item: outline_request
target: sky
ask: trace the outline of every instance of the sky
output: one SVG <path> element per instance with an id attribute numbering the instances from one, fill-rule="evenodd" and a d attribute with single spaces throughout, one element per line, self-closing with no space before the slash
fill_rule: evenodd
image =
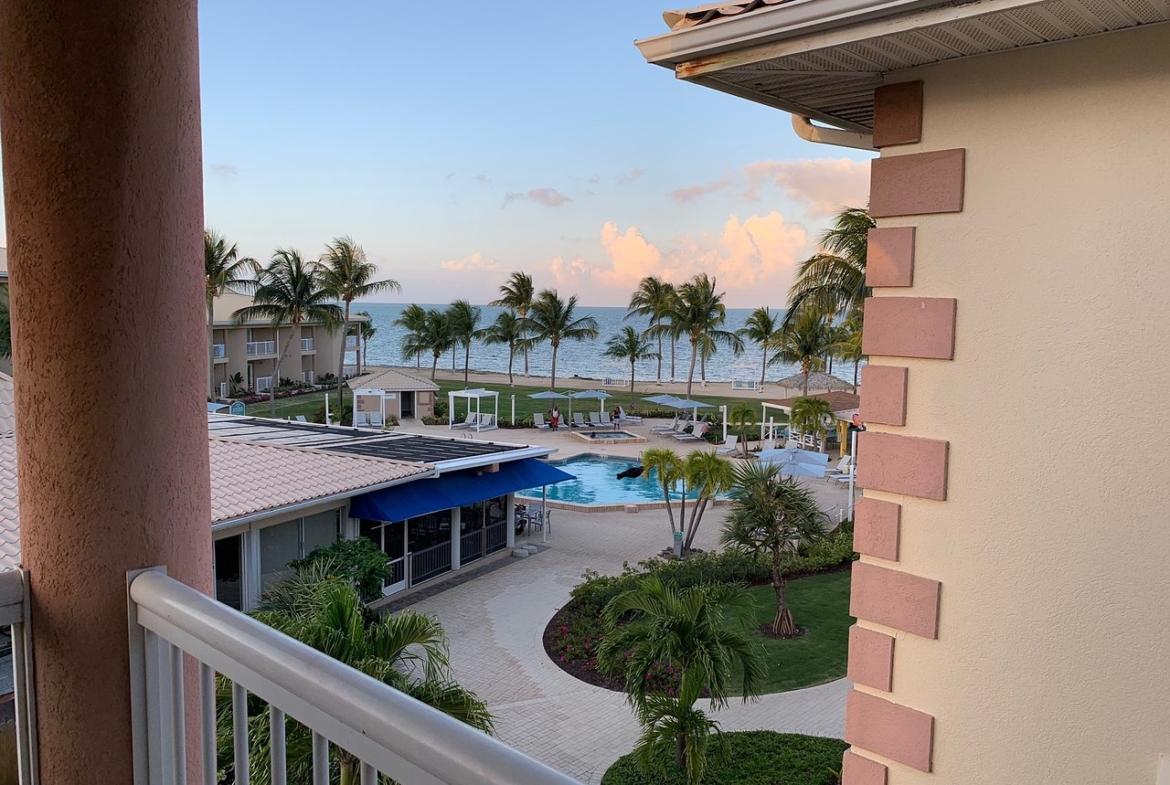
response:
<path id="1" fill-rule="evenodd" d="M 623 305 L 642 276 L 659 275 L 676 282 L 702 270 L 715 275 L 730 307 L 782 306 L 796 264 L 811 253 L 834 210 L 867 202 L 869 157 L 861 152 L 807 143 L 794 135 L 788 114 L 675 79 L 670 71 L 646 63 L 632 41 L 666 32 L 663 0 L 595 0 L 589 3 L 350 1 L 203 0 L 200 5 L 206 225 L 226 234 L 246 254 L 265 262 L 277 247 L 293 247 L 314 259 L 335 236 L 351 235 L 403 293 L 379 299 L 440 304 L 458 298 L 485 303 L 512 270 L 528 271 L 538 286 L 578 295 L 583 305 Z"/>

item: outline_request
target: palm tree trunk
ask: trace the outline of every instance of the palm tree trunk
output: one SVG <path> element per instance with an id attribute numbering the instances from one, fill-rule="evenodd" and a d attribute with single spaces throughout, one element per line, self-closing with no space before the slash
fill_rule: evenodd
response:
<path id="1" fill-rule="evenodd" d="M 441 353 L 435 352 L 433 354 L 433 360 L 431 378 L 432 381 L 435 381 L 436 377 L 437 368 L 437 364 L 440 354 Z"/>
<path id="2" fill-rule="evenodd" d="M 339 762 L 339 785 L 352 785 L 353 781 L 353 770 L 354 768 L 352 760 L 343 760 Z"/>
<path id="3" fill-rule="evenodd" d="M 274 378 L 270 384 L 270 416 L 275 418 L 275 391 L 280 379 L 280 371 L 282 363 L 285 358 L 292 343 L 294 334 L 299 334 L 299 321 L 294 321 L 291 325 L 291 329 L 289 338 L 283 350 L 278 353 L 274 371 Z M 279 332 L 280 328 L 279 324 L 274 330 L 275 341 L 279 344 L 280 339 Z"/>
<path id="4" fill-rule="evenodd" d="M 676 743 L 676 766 L 681 770 L 686 771 L 686 737 L 684 733 L 677 736 Z"/>
<path id="5" fill-rule="evenodd" d="M 705 383 L 706 382 L 705 369 L 705 363 L 706 357 L 705 353 L 700 355 L 700 373 L 702 382 Z"/>
<path id="6" fill-rule="evenodd" d="M 668 514 L 668 518 L 672 534 L 672 538 L 676 530 L 673 507 L 669 498 L 669 488 L 664 474 L 661 479 L 665 503 Z"/>
<path id="7" fill-rule="evenodd" d="M 676 373 L 676 341 L 672 335 L 671 346 L 671 360 L 670 373 L 671 381 L 674 381 Z"/>
<path id="8" fill-rule="evenodd" d="M 468 382 L 470 349 L 471 341 L 470 335 L 465 343 L 464 383 L 466 388 Z"/>
<path id="9" fill-rule="evenodd" d="M 807 364 L 802 367 L 803 381 L 803 396 L 807 398 L 809 387 L 809 379 L 811 367 Z"/>
<path id="10" fill-rule="evenodd" d="M 692 340 L 692 354 L 689 368 L 687 388 L 687 398 L 690 398 L 692 388 L 694 371 L 698 354 L 698 344 L 696 340 Z"/>
<path id="11" fill-rule="evenodd" d="M 773 626 L 773 635 L 794 635 L 796 631 L 791 612 L 786 603 L 786 581 L 781 571 L 779 549 L 772 548 L 772 584 L 776 596 L 777 610 Z"/>
<path id="12" fill-rule="evenodd" d="M 631 359 L 631 370 L 630 393 L 630 398 L 631 404 L 633 404 L 635 392 L 634 393 L 635 387 L 635 360 Z"/>
<path id="13" fill-rule="evenodd" d="M 514 386 L 513 371 L 514 355 L 515 347 L 514 343 L 509 343 L 509 364 L 508 368 L 509 384 L 510 386 Z"/>
<path id="14" fill-rule="evenodd" d="M 708 503 L 708 497 L 704 496 L 697 500 L 692 510 L 691 522 L 689 526 L 684 544 L 684 551 L 690 551 L 700 523 L 706 507 Z"/>
<path id="15" fill-rule="evenodd" d="M 362 375 L 362 369 L 363 361 L 368 366 L 368 338 L 363 336 L 361 340 L 362 344 L 362 350 L 359 355 L 358 370 L 358 375 Z"/>
<path id="16" fill-rule="evenodd" d="M 858 372 L 860 359 L 856 359 L 854 365 L 853 381 L 854 391 L 856 392 L 857 387 L 858 383 Z"/>
<path id="17" fill-rule="evenodd" d="M 552 346 L 551 380 L 550 385 L 550 389 L 555 388 L 556 372 L 556 365 L 558 349 L 559 348 L 557 343 L 553 343 Z"/>
<path id="18" fill-rule="evenodd" d="M 339 413 L 344 407 L 343 387 L 344 365 L 344 360 L 348 335 L 350 311 L 350 300 L 344 299 L 344 319 L 341 330 L 342 332 L 342 338 L 339 356 L 337 378 L 337 388 Z"/>
<path id="19" fill-rule="evenodd" d="M 209 299 L 208 306 L 208 324 L 207 328 L 208 344 L 208 394 L 210 398 L 215 398 L 214 371 L 214 353 L 213 349 L 214 333 L 213 302 Z"/>
<path id="20" fill-rule="evenodd" d="M 763 355 L 761 375 L 760 383 L 761 387 L 764 385 L 766 373 L 767 363 L 767 347 L 765 343 L 763 346 Z"/>
<path id="21" fill-rule="evenodd" d="M 659 331 L 657 335 L 658 341 L 657 375 L 657 383 L 661 385 L 662 377 L 663 338 L 661 331 Z M 660 320 L 654 320 L 655 327 L 660 328 Z"/>

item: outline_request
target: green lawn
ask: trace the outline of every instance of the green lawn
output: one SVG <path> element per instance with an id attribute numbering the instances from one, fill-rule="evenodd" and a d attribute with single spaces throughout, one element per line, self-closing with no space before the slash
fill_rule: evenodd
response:
<path id="1" fill-rule="evenodd" d="M 275 400 L 277 418 L 294 418 L 298 415 L 303 415 L 310 419 L 313 414 L 324 405 L 326 392 L 317 392 Z M 264 417 L 270 416 L 270 403 L 265 401 L 245 406 L 246 414 Z M 330 392 L 331 410 L 336 407 L 337 395 L 335 389 Z M 345 399 L 350 400 L 348 392 Z"/>
<path id="2" fill-rule="evenodd" d="M 848 631 L 854 620 L 849 615 L 850 571 L 842 571 L 802 578 L 787 583 L 787 596 L 796 624 L 808 630 L 803 636 L 788 640 L 770 638 L 760 633 L 758 639 L 765 650 L 769 671 L 762 694 L 772 693 L 813 686 L 843 677 L 846 670 Z M 753 587 L 749 590 L 756 602 L 756 619 L 758 624 L 772 623 L 775 613 L 775 593 L 770 585 Z"/>

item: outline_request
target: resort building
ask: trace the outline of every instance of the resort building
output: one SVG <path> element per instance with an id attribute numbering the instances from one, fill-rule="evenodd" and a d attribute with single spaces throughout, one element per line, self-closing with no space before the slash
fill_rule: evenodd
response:
<path id="1" fill-rule="evenodd" d="M 354 408 L 356 419 L 355 424 L 359 426 L 365 425 L 380 426 L 391 417 L 401 420 L 405 418 L 421 418 L 434 416 L 434 405 L 439 386 L 428 379 L 395 369 L 375 369 L 349 380 L 348 385 L 354 392 L 356 404 Z"/>
<path id="2" fill-rule="evenodd" d="M 233 318 L 234 312 L 253 304 L 250 296 L 234 292 L 228 292 L 214 300 L 212 352 L 214 363 L 214 386 L 217 396 L 226 397 L 234 392 L 233 378 L 241 379 L 243 388 L 257 392 L 265 392 L 273 385 L 278 385 L 280 380 L 275 378 L 277 358 L 285 351 L 288 342 L 293 342 L 281 364 L 280 374 L 282 378 L 313 384 L 323 375 L 337 373 L 342 334 L 340 328 L 331 330 L 320 324 L 306 323 L 295 329 L 291 326 L 275 329 L 269 320 L 253 320 L 237 325 Z M 354 330 L 355 326 L 365 322 L 365 317 L 351 314 L 349 333 L 346 337 L 346 373 L 354 373 L 360 363 L 361 340 Z"/>
<path id="3" fill-rule="evenodd" d="M 871 166 L 870 213 L 878 225 L 869 235 L 863 352 L 871 361 L 863 371 L 857 479 L 866 492 L 857 509 L 851 613 L 858 619 L 850 640 L 844 784 L 1170 783 L 1170 623 L 1170 536 L 1164 505 L 1170 490 L 1170 407 L 1149 405 L 1149 392 L 1170 389 L 1170 369 L 1161 359 L 1170 343 L 1170 291 L 1149 277 L 1164 258 L 1170 194 L 1170 158 L 1165 154 L 1170 115 L 1170 5 L 1146 0 L 982 0 L 978 2 L 771 2 L 752 0 L 665 13 L 668 31 L 637 43 L 644 57 L 682 79 L 790 113 L 803 139 L 879 152 Z M 1142 412 L 1138 429 L 1115 419 L 1122 413 Z M 773 155 L 764 135 L 756 141 L 761 156 Z"/>

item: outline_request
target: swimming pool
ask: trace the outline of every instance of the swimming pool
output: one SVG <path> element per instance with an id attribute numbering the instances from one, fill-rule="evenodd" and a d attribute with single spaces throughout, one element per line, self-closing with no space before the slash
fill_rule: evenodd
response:
<path id="1" fill-rule="evenodd" d="M 617 479 L 616 475 L 624 470 L 641 465 L 638 459 L 610 457 L 592 454 L 582 454 L 567 459 L 547 462 L 575 475 L 576 479 L 547 486 L 547 499 L 552 502 L 560 502 L 577 505 L 614 505 L 662 503 L 663 499 L 661 488 L 655 477 L 647 478 L 647 474 L 631 479 Z M 539 500 L 541 496 L 540 487 L 519 492 L 517 495 Z M 676 501 L 681 495 L 673 492 L 671 499 Z M 694 494 L 690 493 L 687 498 L 694 498 Z"/>

